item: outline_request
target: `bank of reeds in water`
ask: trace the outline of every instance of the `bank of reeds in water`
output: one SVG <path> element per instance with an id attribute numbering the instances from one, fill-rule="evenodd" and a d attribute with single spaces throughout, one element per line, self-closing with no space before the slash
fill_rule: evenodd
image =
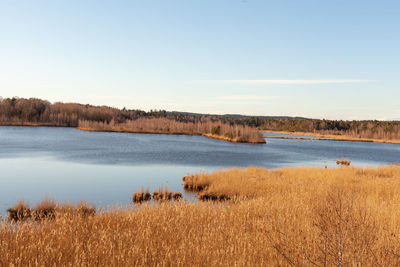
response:
<path id="1" fill-rule="evenodd" d="M 132 199 L 133 203 L 140 204 L 144 202 L 150 201 L 152 199 L 156 201 L 169 201 L 173 200 L 177 201 L 181 200 L 182 196 L 182 193 L 178 192 L 174 192 L 170 191 L 167 187 L 163 188 L 164 187 L 160 187 L 159 189 L 155 191 L 151 194 L 148 189 L 144 190 L 142 189 L 139 191 L 134 193 Z"/>
<path id="2" fill-rule="evenodd" d="M 133 209 L 114 209 L 99 212 L 87 219 L 77 216 L 57 216 L 51 220 L 43 220 L 39 225 L 22 222 L 15 228 L 5 221 L 0 222 L 0 266 L 99 266 L 123 266 L 127 265 L 148 266 L 297 266 L 400 266 L 400 168 L 395 166 L 378 168 L 286 168 L 274 170 L 259 168 L 235 169 L 202 174 L 209 184 L 205 192 L 233 197 L 239 201 L 211 202 L 178 202 L 162 201 L 155 205 L 146 205 Z"/>
<path id="3" fill-rule="evenodd" d="M 345 159 L 340 159 L 336 161 L 336 164 L 342 166 L 350 166 L 350 162 L 351 163 L 349 160 Z"/>
<path id="4" fill-rule="evenodd" d="M 8 221 L 20 221 L 25 220 L 31 217 L 31 210 L 26 202 L 22 201 L 20 201 L 13 207 L 7 210 L 8 214 L 7 217 Z"/>
<path id="5" fill-rule="evenodd" d="M 166 201 L 175 200 L 177 201 L 181 199 L 182 197 L 182 193 L 178 192 L 174 192 L 170 191 L 167 187 L 159 187 L 159 189 L 153 192 L 152 198 L 156 201 Z"/>
<path id="6" fill-rule="evenodd" d="M 37 204 L 35 208 L 30 208 L 29 204 L 23 201 L 21 201 L 14 206 L 8 210 L 7 218 L 8 222 L 17 222 L 31 220 L 35 221 L 39 221 L 51 219 L 55 219 L 57 215 L 58 216 L 64 216 L 67 214 L 71 216 L 77 215 L 85 218 L 89 216 L 95 215 L 96 211 L 95 207 L 91 206 L 84 202 L 81 202 L 76 205 L 76 207 L 72 204 L 67 203 L 65 204 L 57 204 L 54 200 L 46 199 L 41 202 Z"/>
<path id="7" fill-rule="evenodd" d="M 245 125 L 226 123 L 209 119 L 205 119 L 197 122 L 182 122 L 165 118 L 141 118 L 134 120 L 129 120 L 123 123 L 117 123 L 113 120 L 108 123 L 107 122 L 103 122 L 80 120 L 78 128 L 82 130 L 95 131 L 108 131 L 121 132 L 142 133 L 173 134 L 197 135 L 239 143 L 247 143 L 262 144 L 266 143 L 262 133 L 256 128 Z"/>
<path id="8" fill-rule="evenodd" d="M 199 192 L 205 189 L 209 186 L 210 182 L 207 178 L 209 176 L 208 175 L 204 173 L 203 174 L 191 175 L 184 176 L 182 179 L 184 183 L 184 190 L 191 192 Z"/>
<path id="9" fill-rule="evenodd" d="M 197 192 L 198 194 L 198 199 L 204 201 L 223 201 L 230 200 L 232 196 L 228 196 L 223 194 L 216 194 L 207 190 L 211 183 L 211 180 L 208 179 L 209 175 L 205 174 L 206 173 L 203 173 L 195 175 L 190 175 L 183 177 L 184 186 L 184 190 L 191 192 Z"/>
<path id="10" fill-rule="evenodd" d="M 139 203 L 139 204 L 145 201 L 150 201 L 151 199 L 151 194 L 148 189 L 144 190 L 142 189 L 139 191 L 134 193 L 132 199 L 133 203 Z"/>

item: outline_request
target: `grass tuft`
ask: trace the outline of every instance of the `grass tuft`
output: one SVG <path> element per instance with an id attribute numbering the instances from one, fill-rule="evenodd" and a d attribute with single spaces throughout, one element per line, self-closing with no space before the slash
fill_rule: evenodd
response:
<path id="1" fill-rule="evenodd" d="M 349 160 L 345 159 L 340 159 L 336 161 L 337 166 L 338 165 L 345 166 L 350 166 L 350 162 L 351 163 Z"/>

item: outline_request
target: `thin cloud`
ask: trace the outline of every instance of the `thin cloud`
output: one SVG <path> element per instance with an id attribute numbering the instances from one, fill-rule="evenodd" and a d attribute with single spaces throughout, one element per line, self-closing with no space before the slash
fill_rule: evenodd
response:
<path id="1" fill-rule="evenodd" d="M 216 99 L 221 100 L 244 100 L 248 101 L 257 100 L 263 100 L 280 98 L 280 96 L 274 96 L 256 95 L 230 95 L 228 96 L 224 96 L 216 97 Z"/>
<path id="2" fill-rule="evenodd" d="M 375 80 L 370 80 L 348 79 L 328 79 L 326 80 L 217 80 L 220 82 L 249 85 L 261 85 L 278 84 L 287 85 L 318 84 L 337 84 L 358 83 L 365 83 L 378 82 Z"/>

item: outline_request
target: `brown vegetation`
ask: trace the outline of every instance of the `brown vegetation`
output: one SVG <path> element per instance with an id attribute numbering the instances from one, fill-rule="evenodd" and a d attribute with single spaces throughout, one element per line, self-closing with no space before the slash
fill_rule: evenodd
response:
<path id="1" fill-rule="evenodd" d="M 205 174 L 201 177 L 204 179 L 199 179 L 200 175 L 191 175 L 183 177 L 184 186 L 184 190 L 196 192 L 199 192 L 206 188 L 210 183 L 211 182 L 207 179 L 208 175 Z"/>
<path id="2" fill-rule="evenodd" d="M 172 134 L 199 135 L 233 142 L 254 143 L 265 143 L 265 140 L 260 132 L 256 129 L 241 125 L 233 125 L 219 121 L 213 121 L 212 119 L 208 118 L 194 122 L 181 122 L 163 118 L 140 118 L 135 120 L 130 120 L 123 123 L 117 123 L 113 120 L 109 122 L 79 121 L 79 129 L 93 131 L 111 131 L 120 132 L 143 133 Z"/>
<path id="3" fill-rule="evenodd" d="M 336 161 L 337 166 L 338 165 L 345 166 L 350 166 L 350 162 L 351 163 L 349 160 L 345 159 L 340 159 Z"/>
<path id="4" fill-rule="evenodd" d="M 181 200 L 182 196 L 182 193 L 178 192 L 170 192 L 166 186 L 164 190 L 161 186 L 158 190 L 153 192 L 151 195 L 147 188 L 146 191 L 141 190 L 133 194 L 133 200 L 132 198 L 133 203 L 141 204 L 142 203 L 146 201 L 150 201 L 153 197 L 153 200 L 158 201 L 173 200 L 177 201 Z"/>
<path id="5" fill-rule="evenodd" d="M 139 203 L 139 204 L 145 201 L 150 201 L 151 199 L 151 195 L 148 189 L 144 190 L 142 189 L 139 191 L 134 193 L 132 199 L 133 203 Z"/>
<path id="6" fill-rule="evenodd" d="M 268 139 L 272 138 L 279 139 L 298 139 L 318 141 L 340 141 L 363 142 L 370 142 L 381 143 L 400 144 L 400 139 L 395 139 L 373 138 L 367 138 L 359 136 L 344 135 L 339 133 L 335 134 L 323 134 L 316 131 L 312 132 L 299 132 L 277 131 L 269 131 L 272 132 L 290 135 L 301 135 L 313 137 L 313 138 L 294 137 L 280 136 L 264 136 Z"/>
<path id="7" fill-rule="evenodd" d="M 81 202 L 75 207 L 71 204 L 57 204 L 54 200 L 46 199 L 41 202 L 37 204 L 36 208 L 30 208 L 28 204 L 23 201 L 21 201 L 12 208 L 8 209 L 8 214 L 7 218 L 8 222 L 18 222 L 30 220 L 39 221 L 50 219 L 54 219 L 58 216 L 64 216 L 67 214 L 70 216 L 78 215 L 85 218 L 92 215 L 95 215 L 96 211 L 95 207 L 89 206 L 86 202 Z"/>
<path id="8" fill-rule="evenodd" d="M 400 266 L 400 214 L 398 204 L 400 200 L 400 167 L 391 166 L 373 169 L 352 167 L 332 169 L 302 168 L 270 170 L 260 168 L 234 169 L 190 176 L 201 184 L 208 183 L 207 188 L 202 191 L 217 196 L 226 195 L 236 200 L 225 202 L 162 202 L 158 205 L 145 205 L 138 209 L 112 209 L 84 219 L 80 216 L 66 216 L 58 215 L 52 220 L 44 220 L 39 224 L 19 222 L 17 229 L 4 222 L 0 223 L 0 265 L 76 265 L 140 265 L 213 266 L 217 265 L 280 266 Z"/>
<path id="9" fill-rule="evenodd" d="M 348 265 L 368 266 L 373 265 L 394 266 L 400 264 L 400 214 L 395 207 L 400 200 L 400 167 L 386 167 L 375 169 L 340 168 L 336 169 L 306 169 L 302 168 L 292 169 L 268 170 L 259 168 L 237 169 L 226 171 L 220 171 L 209 174 L 201 174 L 185 177 L 184 181 L 194 186 L 199 183 L 203 189 L 199 195 L 204 194 L 212 196 L 216 199 L 229 197 L 240 201 L 229 203 L 247 203 L 251 200 L 257 202 L 263 200 L 267 219 L 262 226 L 268 236 L 269 249 L 274 250 L 289 265 L 343 266 Z"/>
<path id="10" fill-rule="evenodd" d="M 268 131 L 302 135 L 307 135 L 343 141 L 385 142 L 399 144 L 400 144 L 400 121 L 345 121 L 325 120 L 303 119 L 266 119 L 262 121 L 262 125 L 256 125 L 262 129 Z"/>
<path id="11" fill-rule="evenodd" d="M 161 187 L 156 191 L 154 191 L 152 196 L 153 200 L 158 201 L 166 201 L 175 200 L 177 201 L 181 199 L 182 198 L 182 194 L 179 192 L 171 192 L 166 186 L 165 188 Z"/>
<path id="12" fill-rule="evenodd" d="M 8 221 L 20 221 L 25 220 L 31 217 L 31 211 L 28 204 L 23 201 L 18 202 L 13 208 L 8 209 L 8 216 L 7 214 Z"/>

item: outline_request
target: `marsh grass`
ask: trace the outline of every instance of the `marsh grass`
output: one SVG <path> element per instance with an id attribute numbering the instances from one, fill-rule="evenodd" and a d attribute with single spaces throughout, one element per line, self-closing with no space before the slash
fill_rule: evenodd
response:
<path id="1" fill-rule="evenodd" d="M 210 184 L 210 182 L 208 178 L 210 176 L 205 173 L 199 173 L 201 174 L 184 176 L 182 179 L 184 183 L 184 190 L 191 192 L 198 192 L 202 191 L 207 188 Z"/>
<path id="2" fill-rule="evenodd" d="M 46 199 L 39 203 L 38 203 L 35 209 L 31 210 L 31 215 L 34 220 L 39 221 L 45 219 L 53 219 L 55 218 L 55 214 L 56 208 L 57 205 L 55 201 L 50 199 Z"/>
<path id="3" fill-rule="evenodd" d="M 156 201 L 169 201 L 173 200 L 177 201 L 181 200 L 182 197 L 182 193 L 178 192 L 173 192 L 168 189 L 168 187 L 163 187 L 161 186 L 155 191 L 151 194 L 148 189 L 144 190 L 142 189 L 134 193 L 132 199 L 133 203 L 137 204 L 141 204 L 141 203 L 150 201 L 152 199 Z"/>
<path id="4" fill-rule="evenodd" d="M 133 203 L 139 203 L 139 204 L 145 201 L 150 201 L 151 199 L 151 195 L 148 189 L 146 187 L 146 190 L 143 190 L 143 187 L 140 191 L 133 193 L 133 195 L 132 199 Z"/>
<path id="5" fill-rule="evenodd" d="M 173 192 L 169 190 L 167 186 L 163 187 L 161 185 L 158 190 L 154 191 L 152 195 L 153 200 L 158 201 L 169 201 L 173 200 L 177 201 L 181 200 L 182 196 L 182 193 L 178 192 Z"/>
<path id="6" fill-rule="evenodd" d="M 124 265 L 155 266 L 304 266 L 400 266 L 400 167 L 391 166 L 378 168 L 358 168 L 350 167 L 333 169 L 315 168 L 286 168 L 275 170 L 259 168 L 235 169 L 204 174 L 193 175 L 194 185 L 198 176 L 201 182 L 207 181 L 209 186 L 201 192 L 230 196 L 238 201 L 211 202 L 161 201 L 154 205 L 143 205 L 139 208 L 113 209 L 85 218 L 78 216 L 57 216 L 51 220 L 42 220 L 38 225 L 20 221 L 17 230 L 4 221 L 0 223 L 0 266 L 58 265 L 79 266 L 119 266 Z"/>
<path id="7" fill-rule="evenodd" d="M 82 201 L 78 203 L 75 210 L 75 214 L 76 212 L 80 217 L 85 218 L 92 216 L 94 216 L 96 213 L 96 208 L 83 201 Z"/>
<path id="8" fill-rule="evenodd" d="M 37 204 L 35 208 L 30 208 L 26 202 L 22 201 L 18 202 L 13 208 L 8 209 L 7 222 L 21 222 L 29 220 L 38 221 L 55 219 L 57 215 L 58 216 L 79 216 L 84 218 L 95 215 L 96 211 L 95 207 L 89 205 L 85 202 L 80 202 L 75 206 L 69 203 L 61 204 L 56 203 L 53 199 L 44 199 L 43 201 Z"/>
<path id="9" fill-rule="evenodd" d="M 7 217 L 8 221 L 18 221 L 25 220 L 31 217 L 31 209 L 29 208 L 29 204 L 28 204 L 24 201 L 19 201 L 14 207 L 7 210 L 8 214 Z"/>
<path id="10" fill-rule="evenodd" d="M 208 201 L 212 200 L 213 201 L 224 201 L 229 200 L 232 198 L 226 195 L 220 194 L 215 194 L 203 192 L 200 192 L 198 195 L 198 199 L 204 201 Z"/>
<path id="11" fill-rule="evenodd" d="M 345 159 L 340 159 L 336 161 L 337 166 L 338 165 L 345 166 L 350 166 L 350 162 L 351 163 L 349 160 Z"/>
<path id="12" fill-rule="evenodd" d="M 266 142 L 261 132 L 256 128 L 245 125 L 228 123 L 220 121 L 216 121 L 209 118 L 194 122 L 185 122 L 163 118 L 139 118 L 135 120 L 128 120 L 122 123 L 118 123 L 113 120 L 109 122 L 102 122 L 83 120 L 79 120 L 79 124 L 78 128 L 82 130 L 95 131 L 109 131 L 120 132 L 143 133 L 168 134 L 174 134 L 197 135 L 238 143 L 247 143 L 262 144 Z"/>

